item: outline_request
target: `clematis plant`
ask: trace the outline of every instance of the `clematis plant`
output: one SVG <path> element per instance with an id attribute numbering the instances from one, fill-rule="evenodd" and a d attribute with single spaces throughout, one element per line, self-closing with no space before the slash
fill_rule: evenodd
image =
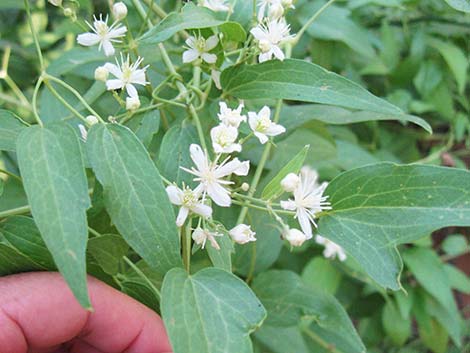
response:
<path id="1" fill-rule="evenodd" d="M 440 228 L 470 226 L 470 177 L 467 170 L 437 167 L 439 151 L 426 134 L 432 130 L 428 122 L 412 114 L 447 111 L 446 124 L 454 120 L 450 135 L 463 137 L 468 115 L 454 111 L 459 107 L 468 110 L 464 80 L 469 62 L 443 39 L 397 37 L 395 12 L 370 23 L 372 34 L 358 38 L 366 29 L 357 28 L 355 22 L 368 17 L 364 7 L 388 5 L 398 14 L 407 3 L 311 1 L 274 0 L 114 1 L 27 1 L 15 11 L 25 18 L 31 34 L 21 28 L 15 45 L 2 38 L 0 102 L 8 108 L 0 112 L 0 274 L 36 270 L 59 270 L 82 307 L 92 309 L 85 275 L 97 277 L 161 313 L 175 353 L 301 353 L 322 352 L 361 353 L 367 350 L 360 336 L 372 326 L 391 332 L 390 341 L 399 346 L 424 326 L 439 335 L 441 326 L 451 326 L 449 336 L 458 348 L 461 327 L 450 284 L 458 277 L 432 250 L 430 243 L 403 247 Z M 30 63 L 33 53 L 37 59 L 18 84 L 10 78 L 9 64 Z M 439 290 L 416 284 L 429 274 L 418 265 L 424 262 L 438 278 Z M 380 77 L 403 69 L 414 72 L 409 93 L 404 77 Z M 412 298 L 426 297 L 425 305 L 416 306 L 399 291 L 405 288 Z M 404 254 L 406 286 L 399 281 L 403 266 L 398 249 Z M 358 84 L 374 82 L 372 91 L 387 98 L 380 98 Z M 445 85 L 456 73 L 461 74 L 448 92 Z M 422 60 L 430 49 L 438 63 Z M 359 317 L 350 320 L 344 303 Z M 412 315 L 416 315 L 418 330 L 411 330 Z M 394 330 L 389 321 L 409 325 Z M 448 128 L 440 121 L 438 139 Z M 404 64 L 399 61 L 408 51 L 413 54 Z M 450 74 L 439 72 L 446 64 L 452 67 Z M 431 143 L 430 156 L 419 155 Z M 444 152 L 452 153 L 452 139 Z M 411 135 L 416 145 L 406 145 Z M 446 247 L 453 249 L 462 239 Z M 428 39 L 432 48 L 423 49 Z"/>

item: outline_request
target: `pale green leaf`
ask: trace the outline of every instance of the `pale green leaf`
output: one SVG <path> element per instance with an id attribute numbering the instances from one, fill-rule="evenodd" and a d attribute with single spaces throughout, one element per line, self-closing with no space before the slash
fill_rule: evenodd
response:
<path id="1" fill-rule="evenodd" d="M 449 279 L 441 261 L 435 252 L 430 249 L 419 247 L 408 249 L 403 254 L 403 258 L 405 263 L 419 282 L 427 292 L 433 296 L 446 312 L 445 315 L 436 315 L 439 322 L 444 325 L 452 338 L 457 345 L 461 345 L 461 339 L 460 316 L 453 295 Z"/>
<path id="2" fill-rule="evenodd" d="M 53 258 L 48 250 L 44 241 L 41 237 L 40 233 L 33 219 L 29 217 L 21 216 L 14 216 L 8 218 L 6 221 L 0 224 L 0 231 L 11 245 L 17 249 L 20 253 L 29 258 L 37 264 L 45 269 L 52 270 L 56 270 Z"/>
<path id="3" fill-rule="evenodd" d="M 426 121 L 416 116 L 405 114 L 392 114 L 380 113 L 369 111 L 351 111 L 343 108 L 332 106 L 317 104 L 301 105 L 282 106 L 280 123 L 289 131 L 294 129 L 310 121 L 314 120 L 323 122 L 327 124 L 336 125 L 351 124 L 369 121 L 388 121 L 392 120 L 403 122 L 410 122 L 419 126 L 432 134 L 432 128 Z"/>
<path id="4" fill-rule="evenodd" d="M 113 222 L 128 244 L 153 268 L 163 274 L 172 268 L 181 266 L 178 235 L 173 208 L 168 199 L 159 173 L 143 145 L 129 129 L 115 124 L 95 124 L 89 131 L 87 142 L 87 148 L 90 162 L 97 177 L 104 189 L 104 200 L 106 208 Z"/>
<path id="5" fill-rule="evenodd" d="M 281 181 L 290 173 L 298 174 L 300 170 L 303 165 L 308 152 L 310 146 L 307 145 L 285 165 L 271 181 L 267 184 L 262 193 L 262 198 L 267 200 L 276 198 L 282 194 L 283 192 L 281 185 Z"/>
<path id="6" fill-rule="evenodd" d="M 326 292 L 333 295 L 341 284 L 342 274 L 339 269 L 337 269 L 331 261 L 320 257 L 315 257 L 305 266 L 301 274 L 302 280 L 306 287 L 313 290 Z"/>
<path id="7" fill-rule="evenodd" d="M 403 346 L 403 345 L 411 335 L 411 319 L 402 317 L 399 311 L 393 301 L 388 301 L 383 308 L 382 313 L 382 324 L 387 335 L 392 340 L 393 344 L 399 347 Z"/>
<path id="8" fill-rule="evenodd" d="M 302 336 L 300 329 L 296 326 L 292 327 L 278 327 L 263 325 L 260 330 L 255 333 L 255 338 L 274 353 L 312 353 Z"/>
<path id="9" fill-rule="evenodd" d="M 217 242 L 220 248 L 219 250 L 215 249 L 209 242 L 206 245 L 207 252 L 212 263 L 214 267 L 222 269 L 232 273 L 232 254 L 234 253 L 234 249 L 232 241 L 228 235 L 225 234 L 221 237 L 217 237 Z"/>
<path id="10" fill-rule="evenodd" d="M 87 291 L 85 257 L 88 234 L 86 212 L 90 205 L 86 175 L 77 135 L 70 126 L 64 123 L 56 123 L 44 128 L 36 125 L 23 130 L 18 137 L 17 152 L 21 174 L 33 217 L 49 250 L 52 254 L 57 266 L 82 306 L 91 307 Z"/>
<path id="11" fill-rule="evenodd" d="M 469 61 L 466 54 L 458 47 L 450 42 L 445 42 L 437 39 L 430 40 L 431 47 L 432 46 L 437 49 L 442 56 L 443 56 L 455 78 L 458 85 L 458 90 L 460 94 L 463 94 L 465 87 L 467 83 L 467 74 L 469 66 Z"/>
<path id="12" fill-rule="evenodd" d="M 246 32 L 244 29 L 239 23 L 230 21 L 230 22 L 223 23 L 220 27 L 219 27 L 225 41 L 243 42 L 246 40 L 246 36 L 247 36 Z"/>
<path id="13" fill-rule="evenodd" d="M 469 244 L 466 237 L 464 235 L 458 234 L 453 234 L 455 235 L 450 235 L 445 238 L 441 246 L 445 253 L 452 256 L 456 256 L 460 254 L 462 254 L 470 250 Z"/>
<path id="14" fill-rule="evenodd" d="M 403 114 L 401 109 L 370 93 L 359 85 L 335 73 L 330 72 L 315 64 L 301 60 L 290 59 L 282 61 L 274 60 L 260 64 L 232 66 L 223 71 L 221 78 L 222 85 L 226 95 L 230 95 L 240 99 L 284 99 L 341 106 L 347 108 L 372 111 L 381 113 L 398 115 Z"/>
<path id="15" fill-rule="evenodd" d="M 180 13 L 171 13 L 154 27 L 148 31 L 139 39 L 142 43 L 149 44 L 157 44 L 170 38 L 179 31 L 190 29 L 199 29 L 218 26 L 225 22 L 216 18 L 215 13 L 207 8 L 198 6 L 192 3 L 187 3 Z"/>
<path id="16" fill-rule="evenodd" d="M 16 147 L 16 140 L 20 132 L 26 128 L 26 125 L 21 122 L 13 113 L 6 110 L 0 109 L 0 150 L 15 151 Z"/>
<path id="17" fill-rule="evenodd" d="M 459 11 L 470 13 L 470 0 L 445 0 L 450 6 Z"/>
<path id="18" fill-rule="evenodd" d="M 346 312 L 339 302 L 332 296 L 325 292 L 312 290 L 305 287 L 300 278 L 296 273 L 284 270 L 270 270 L 257 276 L 253 282 L 253 289 L 269 313 L 266 322 L 267 325 L 289 327 L 300 323 L 301 318 L 306 317 L 313 317 L 319 327 L 337 340 L 346 341 L 350 351 L 346 353 L 364 352 L 365 348 Z M 331 343 L 327 339 L 326 342 Z"/>
<path id="19" fill-rule="evenodd" d="M 449 264 L 444 264 L 444 270 L 449 281 L 450 286 L 455 289 L 470 296 L 470 279 L 467 274 L 463 272 L 457 268 Z"/>
<path id="20" fill-rule="evenodd" d="M 470 226 L 470 173 L 464 170 L 420 165 L 397 165 L 384 163 L 364 167 L 345 172 L 332 181 L 325 192 L 328 196 L 333 209 L 322 217 L 319 224 L 319 233 L 342 246 L 350 256 L 354 257 L 368 274 L 380 285 L 396 290 L 400 288 L 399 277 L 402 267 L 402 263 L 396 248 L 397 245 L 415 240 L 437 229 L 448 226 Z"/>
<path id="21" fill-rule="evenodd" d="M 240 279 L 228 272 L 214 268 L 207 268 L 191 276 L 181 269 L 172 269 L 165 277 L 162 289 L 162 301 L 161 306 L 163 319 L 175 353 L 249 353 L 253 352 L 249 334 L 262 324 L 266 314 L 262 305 L 247 285 Z"/>

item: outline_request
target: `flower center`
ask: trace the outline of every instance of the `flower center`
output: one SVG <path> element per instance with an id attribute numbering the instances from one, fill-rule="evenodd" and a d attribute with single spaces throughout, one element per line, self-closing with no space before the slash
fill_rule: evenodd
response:
<path id="1" fill-rule="evenodd" d="M 96 24 L 96 28 L 97 34 L 101 37 L 106 37 L 108 33 L 108 27 L 106 23 L 102 22 L 97 22 Z"/>
<path id="2" fill-rule="evenodd" d="M 133 72 L 128 63 L 124 63 L 122 67 L 122 80 L 127 83 L 130 83 L 132 75 Z"/>
<path id="3" fill-rule="evenodd" d="M 264 132 L 270 127 L 271 123 L 270 119 L 267 117 L 263 117 L 258 120 L 256 130 L 259 132 Z"/>
<path id="4" fill-rule="evenodd" d="M 187 188 L 183 191 L 183 199 L 182 201 L 183 205 L 187 206 L 188 207 L 194 206 L 198 201 L 198 197 L 196 195 L 191 189 Z"/>
<path id="5" fill-rule="evenodd" d="M 201 53 L 204 52 L 205 52 L 206 42 L 206 41 L 203 37 L 199 37 L 196 41 L 195 43 L 195 47 L 197 51 Z"/>
<path id="6" fill-rule="evenodd" d="M 227 131 L 222 130 L 217 137 L 217 141 L 220 146 L 225 147 L 229 145 L 233 142 L 231 137 L 227 132 Z"/>

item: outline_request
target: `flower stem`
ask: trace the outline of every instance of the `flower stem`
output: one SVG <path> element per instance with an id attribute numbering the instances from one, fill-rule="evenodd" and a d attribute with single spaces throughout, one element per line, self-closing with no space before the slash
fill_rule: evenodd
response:
<path id="1" fill-rule="evenodd" d="M 266 163 L 272 148 L 272 144 L 268 142 L 268 143 L 265 147 L 260 161 L 255 172 L 250 189 L 247 195 L 249 197 L 253 197 L 255 193 L 263 172 L 264 167 Z M 278 123 L 280 117 L 280 113 L 282 105 L 282 99 L 277 101 L 273 122 Z M 243 223 L 247 214 L 249 202 L 243 207 L 238 217 L 237 224 Z"/>
<path id="2" fill-rule="evenodd" d="M 37 98 L 39 91 L 40 87 L 42 84 L 44 80 L 43 75 L 41 75 L 38 80 L 35 86 L 32 99 L 32 105 L 33 113 L 34 117 L 38 124 L 42 127 L 43 125 L 42 120 L 40 119 L 37 107 Z"/>
<path id="3" fill-rule="evenodd" d="M 28 205 L 20 207 L 3 211 L 0 212 L 0 218 L 4 218 L 15 215 L 26 214 L 30 212 L 31 210 L 30 206 Z"/>
<path id="4" fill-rule="evenodd" d="M 123 258 L 126 263 L 146 282 L 153 291 L 157 294 L 159 301 L 161 300 L 161 294 L 159 290 L 150 280 L 131 260 L 125 256 Z"/>
<path id="5" fill-rule="evenodd" d="M 184 239 L 182 239 L 183 251 L 183 261 L 187 272 L 190 273 L 191 252 L 191 221 L 189 220 L 185 228 L 184 235 Z"/>
<path id="6" fill-rule="evenodd" d="M 28 23 L 32 34 L 37 53 L 39 59 L 40 67 L 41 72 L 43 72 L 45 68 L 44 61 L 37 34 L 34 28 L 34 26 L 32 20 L 31 11 L 30 7 L 29 0 L 24 0 L 25 9 L 27 14 Z"/>
<path id="7" fill-rule="evenodd" d="M 302 36 L 305 32 L 315 21 L 328 7 L 336 1 L 337 0 L 330 0 L 322 6 L 304 25 L 299 31 L 291 42 L 294 47 L 297 43 L 298 43 Z"/>

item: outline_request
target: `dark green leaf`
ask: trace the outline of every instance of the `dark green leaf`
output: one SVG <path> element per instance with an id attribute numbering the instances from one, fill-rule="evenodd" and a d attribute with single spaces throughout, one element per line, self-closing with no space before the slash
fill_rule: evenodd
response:
<path id="1" fill-rule="evenodd" d="M 385 305 L 382 312 L 382 323 L 385 331 L 395 345 L 400 347 L 404 345 L 404 344 L 411 335 L 411 319 L 402 317 L 400 312 L 392 301 L 388 301 Z"/>
<path id="2" fill-rule="evenodd" d="M 143 145 L 129 129 L 115 124 L 95 124 L 89 131 L 87 142 L 87 148 L 90 162 L 97 177 L 104 189 L 104 201 L 108 212 L 113 222 L 128 244 L 153 268 L 163 274 L 173 267 L 181 266 L 181 261 L 178 236 L 173 209 L 168 199 L 159 173 Z"/>
<path id="3" fill-rule="evenodd" d="M 420 165 L 397 165 L 385 163 L 358 168 L 342 174 L 333 180 L 325 192 L 328 196 L 333 209 L 320 219 L 319 233 L 342 246 L 348 254 L 354 257 L 368 274 L 380 285 L 396 290 L 400 288 L 399 279 L 402 263 L 396 248 L 398 244 L 415 240 L 437 229 L 447 226 L 470 226 L 470 173 L 464 170 Z"/>
<path id="4" fill-rule="evenodd" d="M 32 261 L 12 247 L 6 244 L 0 243 L 0 276 L 4 276 L 24 272 L 43 270 L 43 268 L 39 266 Z"/>
<path id="5" fill-rule="evenodd" d="M 116 275 L 119 270 L 119 264 L 121 263 L 123 256 L 127 255 L 129 248 L 124 239 L 117 235 L 108 234 L 90 239 L 88 243 L 88 251 L 105 272 L 110 275 Z"/>
<path id="6" fill-rule="evenodd" d="M 91 307 L 87 291 L 85 258 L 86 246 L 88 235 L 86 211 L 90 206 L 90 202 L 86 175 L 77 135 L 70 126 L 64 123 L 56 123 L 44 128 L 39 126 L 33 126 L 26 129 L 18 136 L 18 146 L 17 151 L 19 165 L 24 185 L 34 219 L 48 248 L 51 252 L 58 268 L 81 304 L 87 308 Z"/>
<path id="7" fill-rule="evenodd" d="M 228 272 L 214 268 L 208 268 L 190 276 L 183 269 L 172 269 L 165 277 L 162 289 L 162 315 L 175 353 L 252 353 L 252 345 L 249 334 L 262 324 L 266 314 L 262 305 L 247 285 L 240 279 Z"/>
<path id="8" fill-rule="evenodd" d="M 328 71 L 317 65 L 301 60 L 289 59 L 282 61 L 274 60 L 255 65 L 244 65 L 232 66 L 222 72 L 221 81 L 225 94 L 242 99 L 284 99 L 341 106 L 347 108 L 371 111 L 387 114 L 399 115 L 404 113 L 399 108 L 373 95 L 357 84 L 339 75 Z"/>

